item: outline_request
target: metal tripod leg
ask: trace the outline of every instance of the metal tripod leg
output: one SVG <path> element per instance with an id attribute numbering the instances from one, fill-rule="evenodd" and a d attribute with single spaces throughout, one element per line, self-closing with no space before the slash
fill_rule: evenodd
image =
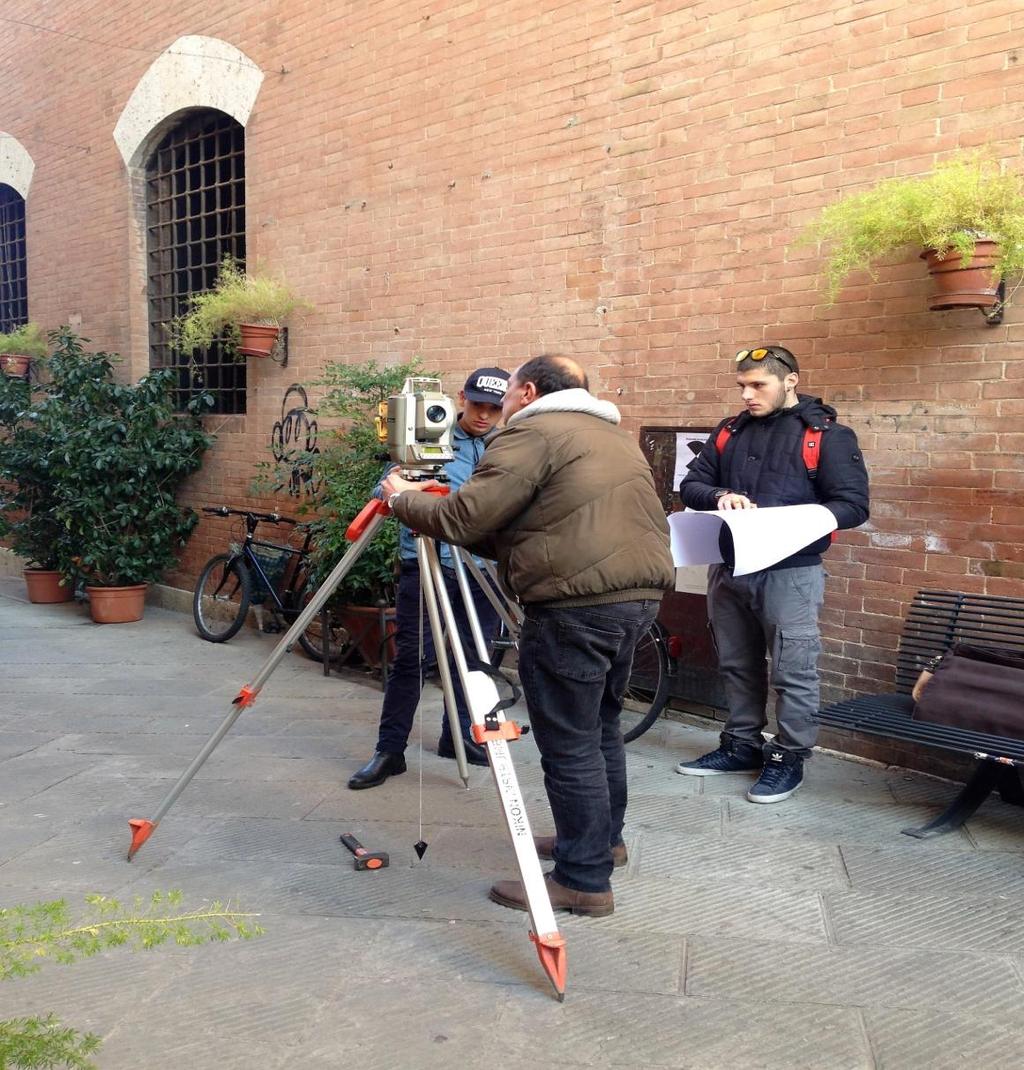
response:
<path id="1" fill-rule="evenodd" d="M 524 619 L 521 607 L 513 601 L 507 600 L 502 591 L 492 566 L 485 561 L 483 571 L 469 554 L 464 557 L 459 556 L 465 567 L 477 582 L 480 588 L 506 627 L 510 635 L 517 635 Z"/>
<path id="2" fill-rule="evenodd" d="M 233 725 L 244 709 L 253 703 L 265 683 L 347 574 L 356 563 L 382 521 L 388 514 L 385 506 L 377 501 L 365 526 L 289 629 L 282 637 L 251 683 L 243 687 L 233 701 L 233 709 L 212 735 L 159 805 L 150 819 L 131 819 L 128 823 L 133 834 L 128 854 L 129 862 L 151 835 L 165 815 Z"/>
<path id="3" fill-rule="evenodd" d="M 470 670 L 455 626 L 454 615 L 443 580 L 435 544 L 421 539 L 422 552 L 428 564 L 439 606 L 447 628 L 449 643 L 474 727 L 474 738 L 487 749 L 490 766 L 521 876 L 532 926 L 530 937 L 536 946 L 541 963 L 561 1002 L 564 998 L 567 964 L 565 942 L 558 930 L 526 811 L 526 807 L 509 752 L 508 741 L 519 737 L 518 727 L 505 719 L 501 710 L 495 710 L 499 696 L 493 679 L 486 673 Z M 487 658 L 472 598 L 465 598 L 467 616 L 477 624 L 473 633 Z"/>
<path id="4" fill-rule="evenodd" d="M 469 785 L 468 766 L 451 673 L 446 652 L 446 638 L 439 610 L 434 578 L 430 571 L 425 549 L 427 539 L 417 534 L 416 539 L 421 588 L 434 643 L 435 654 L 443 692 L 446 712 L 459 774 L 465 786 Z"/>

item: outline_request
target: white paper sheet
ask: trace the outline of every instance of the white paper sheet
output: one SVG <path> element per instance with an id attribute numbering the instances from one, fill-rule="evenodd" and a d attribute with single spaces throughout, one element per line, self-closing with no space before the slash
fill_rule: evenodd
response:
<path id="1" fill-rule="evenodd" d="M 710 432 L 700 431 L 677 432 L 676 439 L 674 471 L 672 488 L 673 492 L 677 492 L 683 479 L 688 473 L 688 466 L 697 454 L 700 448 L 708 439 Z"/>
<path id="2" fill-rule="evenodd" d="M 762 570 L 784 559 L 836 529 L 838 523 L 829 509 L 817 504 L 737 510 L 698 512 L 688 510 L 672 514 L 669 518 L 673 559 L 677 567 L 722 562 L 718 541 L 721 524 L 727 524 L 732 535 L 735 553 L 734 575 L 741 576 Z"/>

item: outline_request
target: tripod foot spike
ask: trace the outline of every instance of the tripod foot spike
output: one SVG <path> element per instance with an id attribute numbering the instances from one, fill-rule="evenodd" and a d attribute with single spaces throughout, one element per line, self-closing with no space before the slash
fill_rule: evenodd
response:
<path id="1" fill-rule="evenodd" d="M 536 946 L 541 964 L 553 986 L 559 1002 L 564 1002 L 567 967 L 567 959 L 565 941 L 556 929 L 554 932 L 538 935 L 531 931 L 529 936 Z"/>
<path id="2" fill-rule="evenodd" d="M 132 835 L 132 841 L 126 858 L 130 862 L 135 854 L 144 844 L 156 828 L 156 823 L 145 819 L 130 819 L 129 824 Z"/>

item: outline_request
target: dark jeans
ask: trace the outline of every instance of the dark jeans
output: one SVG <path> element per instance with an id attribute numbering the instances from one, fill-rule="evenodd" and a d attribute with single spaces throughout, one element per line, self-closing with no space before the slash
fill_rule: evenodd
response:
<path id="1" fill-rule="evenodd" d="M 611 846 L 621 842 L 627 798 L 625 756 L 620 724 L 621 707 L 636 644 L 655 619 L 660 604 L 656 601 L 632 601 L 605 605 L 569 608 L 528 607 L 519 645 L 519 671 L 545 778 L 545 785 L 556 829 L 554 878 L 563 885 L 581 891 L 606 891 L 613 868 Z"/>
<path id="2" fill-rule="evenodd" d="M 420 664 L 420 571 L 417 561 L 402 561 L 396 597 L 396 655 L 391 665 L 386 685 L 380 721 L 377 751 L 389 753 L 404 753 L 421 693 L 422 676 L 436 666 L 436 654 L 425 606 L 422 617 L 423 639 L 423 665 Z M 463 642 L 471 668 L 476 658 L 465 609 L 454 572 L 443 570 L 446 586 L 456 619 L 458 633 Z M 471 576 L 470 586 L 484 638 L 489 642 L 497 633 L 498 617 L 490 603 Z M 470 719 L 453 660 L 449 657 L 458 713 L 464 739 L 470 739 Z M 451 741 L 447 716 L 442 719 L 441 739 Z"/>

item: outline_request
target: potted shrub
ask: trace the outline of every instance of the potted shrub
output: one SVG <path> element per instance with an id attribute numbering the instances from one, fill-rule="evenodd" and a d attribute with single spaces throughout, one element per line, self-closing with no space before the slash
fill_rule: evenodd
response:
<path id="1" fill-rule="evenodd" d="M 270 356 L 282 324 L 294 311 L 311 307 L 295 295 L 287 285 L 267 276 L 248 273 L 231 257 L 224 257 L 213 289 L 191 297 L 189 311 L 172 323 L 173 346 L 183 353 L 190 353 L 196 349 L 209 347 L 227 332 L 240 354 L 255 356 Z"/>
<path id="2" fill-rule="evenodd" d="M 208 392 L 192 398 L 184 415 L 175 412 L 172 399 L 176 378 L 172 369 L 156 371 L 129 385 L 113 380 L 113 355 L 84 352 L 79 338 L 63 327 L 49 365 L 50 377 L 44 401 L 36 406 L 39 423 L 60 438 L 47 461 L 53 485 L 53 514 L 63 533 L 58 548 L 58 567 L 85 581 L 93 619 L 103 623 L 140 619 L 147 584 L 157 581 L 174 560 L 198 520 L 195 513 L 176 504 L 175 494 L 187 476 L 198 469 L 211 437 L 202 429 L 200 415 L 214 405 Z"/>
<path id="3" fill-rule="evenodd" d="M 0 365 L 5 375 L 17 377 L 27 377 L 32 360 L 45 357 L 47 353 L 47 344 L 39 327 L 33 323 L 28 323 L 7 334 L 0 334 Z"/>
<path id="4" fill-rule="evenodd" d="M 332 363 L 326 366 L 323 379 L 316 384 L 327 389 L 316 411 L 320 421 L 319 451 L 297 459 L 311 468 L 313 495 L 298 511 L 315 513 L 313 565 L 316 582 L 327 576 L 350 545 L 345 537 L 346 529 L 371 496 L 386 466 L 386 452 L 376 436 L 375 420 L 380 402 L 400 390 L 407 377 L 428 374 L 418 361 L 387 367 L 372 361 L 354 365 Z M 361 636 L 359 647 L 363 661 L 376 668 L 385 638 L 379 626 L 381 604 L 389 606 L 386 617 L 393 621 L 398 553 L 398 524 L 389 523 L 382 525 L 340 587 L 332 610 L 352 635 Z M 293 457 L 286 471 L 277 466 L 257 481 L 257 490 L 276 490 L 286 486 Z M 323 417 L 334 418 L 343 422 L 325 432 Z"/>
<path id="5" fill-rule="evenodd" d="M 48 467 L 50 455 L 56 444 L 48 428 L 42 426 L 31 410 L 32 394 L 27 379 L 2 376 L 0 380 L 0 536 L 7 539 L 12 550 L 27 559 L 29 567 L 24 570 L 29 600 L 35 603 L 67 602 L 73 598 L 73 588 L 57 569 L 58 549 L 63 533 L 55 519 L 53 509 L 53 481 Z"/>
<path id="6" fill-rule="evenodd" d="M 1024 177 L 1004 170 L 984 153 L 961 153 L 940 164 L 928 175 L 885 180 L 867 191 L 852 194 L 825 208 L 800 237 L 799 245 L 820 240 L 829 246 L 824 272 L 828 302 L 833 303 L 849 274 L 865 268 L 876 278 L 878 260 L 896 251 L 915 246 L 929 263 L 936 289 L 929 306 L 934 310 L 964 307 L 992 308 L 997 302 L 999 282 L 1024 272 Z"/>

